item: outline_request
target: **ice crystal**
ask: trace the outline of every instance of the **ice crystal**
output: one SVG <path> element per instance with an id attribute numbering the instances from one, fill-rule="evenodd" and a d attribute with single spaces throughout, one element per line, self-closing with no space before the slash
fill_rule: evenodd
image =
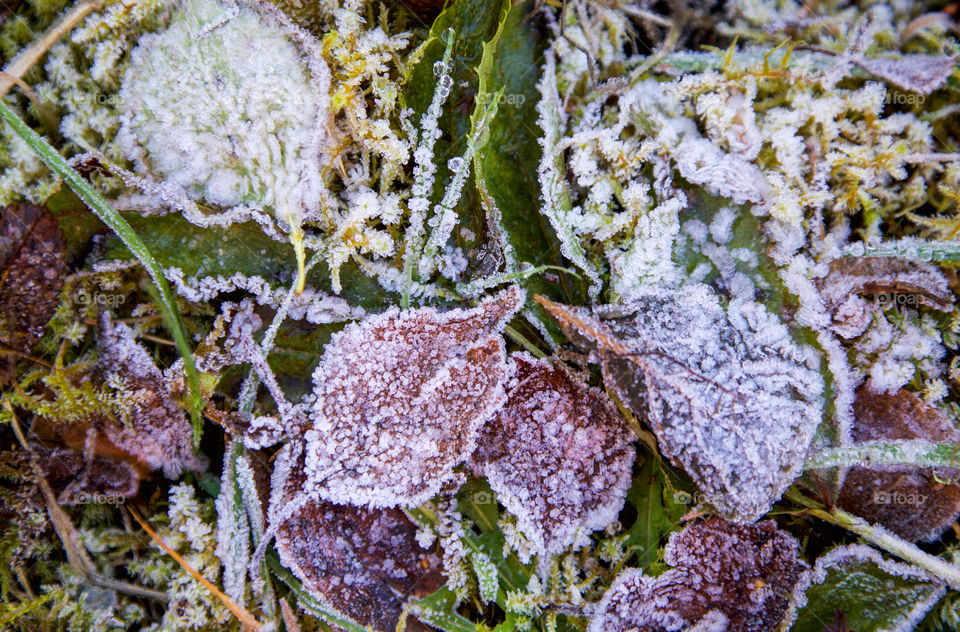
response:
<path id="1" fill-rule="evenodd" d="M 501 503 L 518 518 L 518 526 L 540 554 L 554 555 L 571 546 L 580 547 L 588 543 L 590 533 L 615 522 L 629 486 L 635 453 L 631 444 L 632 432 L 605 394 L 582 383 L 560 363 L 536 359 L 524 353 L 510 357 L 514 368 L 506 404 L 483 429 L 471 462 L 477 473 L 486 477 Z"/>
<path id="2" fill-rule="evenodd" d="M 837 500 L 838 505 L 873 523 L 879 523 L 901 537 L 910 540 L 933 541 L 960 516 L 960 488 L 955 481 L 960 472 L 954 469 L 917 468 L 908 466 L 862 467 L 857 466 L 850 469 L 845 478 Z M 941 443 L 960 443 L 960 431 L 938 410 L 911 393 L 902 390 L 893 394 L 873 393 L 865 385 L 858 389 L 852 438 L 855 443 L 883 441 L 905 441 L 917 439 Z"/>
<path id="3" fill-rule="evenodd" d="M 322 175 L 330 157 L 324 154 L 329 144 L 329 69 L 311 48 L 311 38 L 273 15 L 242 5 L 227 6 L 216 0 L 188 0 L 161 34 L 144 36 L 135 52 L 121 91 L 124 109 L 119 137 L 127 153 L 140 170 L 163 177 L 166 184 L 184 190 L 191 198 L 228 208 L 243 204 L 260 206 L 273 212 L 296 246 L 302 271 L 302 221 L 319 215 L 328 195 Z"/>
<path id="4" fill-rule="evenodd" d="M 457 477 L 452 468 L 465 460 L 474 449 L 481 425 L 502 405 L 508 369 L 500 332 L 508 319 L 523 305 L 524 292 L 513 286 L 471 308 L 440 312 L 432 308 L 404 311 L 394 309 L 349 326 L 333 337 L 313 375 L 315 401 L 306 433 L 287 446 L 274 473 L 273 487 L 275 496 L 293 470 L 304 470 L 307 479 L 297 503 L 311 496 L 342 504 L 376 507 L 410 506 L 424 502 Z M 273 525 L 283 520 L 285 510 L 272 502 Z"/>
<path id="5" fill-rule="evenodd" d="M 671 536 L 664 553 L 665 562 L 672 568 L 658 577 L 651 577 L 636 569 L 628 569 L 615 580 L 597 607 L 590 624 L 589 632 L 661 632 L 667 630 L 698 630 L 718 632 L 764 632 L 777 629 L 787 614 L 790 597 L 795 585 L 800 581 L 808 566 L 798 558 L 799 543 L 790 535 L 778 529 L 772 520 L 741 527 L 714 517 L 703 523 L 693 525 Z"/>
<path id="6" fill-rule="evenodd" d="M 125 418 L 129 425 L 120 427 L 110 424 L 104 427 L 105 434 L 112 442 L 134 454 L 153 469 L 161 469 L 168 477 L 175 477 L 185 469 L 201 470 L 206 466 L 192 450 L 190 424 L 181 408 L 164 389 L 162 374 L 145 348 L 135 341 L 132 330 L 125 324 L 112 322 L 105 316 L 101 325 L 99 366 L 105 377 L 118 376 L 124 385 L 124 399 L 128 404 Z"/>
<path id="7" fill-rule="evenodd" d="M 801 463 L 821 417 L 823 381 L 818 371 L 808 366 L 808 355 L 793 342 L 786 327 L 760 304 L 734 299 L 725 310 L 708 286 L 689 286 L 677 291 L 656 290 L 626 306 L 597 308 L 594 312 L 543 301 L 574 343 L 585 346 L 602 366 L 606 382 L 629 407 L 644 415 L 656 434 L 663 453 L 686 470 L 706 495 L 707 502 L 725 516 L 740 521 L 754 520 L 765 512 L 800 472 Z"/>
<path id="8" fill-rule="evenodd" d="M 441 586 L 440 562 L 436 547 L 422 549 L 416 540 L 416 528 L 400 510 L 362 508 L 315 500 L 305 505 L 278 530 L 276 547 L 282 562 L 297 575 L 307 589 L 324 603 L 379 632 L 394 632 L 407 597 L 423 597 Z M 290 480 L 303 484 L 303 472 L 299 472 Z"/>

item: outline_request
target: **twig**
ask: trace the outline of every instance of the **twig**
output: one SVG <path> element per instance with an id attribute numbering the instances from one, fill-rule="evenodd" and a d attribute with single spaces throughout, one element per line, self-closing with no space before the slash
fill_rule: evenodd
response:
<path id="1" fill-rule="evenodd" d="M 166 544 L 155 532 L 134 507 L 127 507 L 128 511 L 155 543 L 169 555 L 195 579 L 199 582 L 219 599 L 247 629 L 256 631 L 261 630 L 262 626 L 251 613 L 239 605 L 188 564 L 184 558 Z"/>
<path id="2" fill-rule="evenodd" d="M 12 59 L 3 69 L 3 73 L 10 76 L 0 76 L 0 97 L 4 96 L 49 49 L 64 35 L 71 30 L 90 13 L 101 8 L 103 3 L 99 0 L 88 0 L 76 4 L 44 32 L 42 36 L 35 40 Z"/>

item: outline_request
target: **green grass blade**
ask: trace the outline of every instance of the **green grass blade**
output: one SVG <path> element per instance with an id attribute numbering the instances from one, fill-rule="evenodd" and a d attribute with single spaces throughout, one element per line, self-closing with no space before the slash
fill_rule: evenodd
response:
<path id="1" fill-rule="evenodd" d="M 110 227 L 145 268 L 159 291 L 159 307 L 165 323 L 173 336 L 177 348 L 183 359 L 189 389 L 188 402 L 193 423 L 194 446 L 198 446 L 201 430 L 201 418 L 202 402 L 198 375 L 176 303 L 160 267 L 144 243 L 117 211 L 85 180 L 67 163 L 63 157 L 0 99 L 0 116 L 31 149 L 37 153 L 46 166 L 59 175 L 63 180 L 87 205 L 98 218 Z"/>

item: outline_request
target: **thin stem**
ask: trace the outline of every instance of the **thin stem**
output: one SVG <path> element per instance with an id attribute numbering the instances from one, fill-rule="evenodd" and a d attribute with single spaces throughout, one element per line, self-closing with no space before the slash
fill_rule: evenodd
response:
<path id="1" fill-rule="evenodd" d="M 218 598 L 234 615 L 245 627 L 251 630 L 259 630 L 263 627 L 252 614 L 237 604 L 229 597 L 189 565 L 184 558 L 166 544 L 155 532 L 134 507 L 128 507 L 128 511 L 143 529 L 159 547 L 169 555 L 193 577 Z"/>

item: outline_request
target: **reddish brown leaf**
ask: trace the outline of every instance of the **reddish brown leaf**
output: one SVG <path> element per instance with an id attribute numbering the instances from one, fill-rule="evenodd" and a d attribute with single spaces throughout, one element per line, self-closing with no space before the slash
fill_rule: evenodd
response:
<path id="1" fill-rule="evenodd" d="M 808 567 L 797 555 L 799 544 L 792 536 L 778 529 L 772 520 L 749 525 L 736 525 L 715 517 L 672 535 L 665 549 L 665 561 L 672 568 L 656 578 L 648 576 L 638 569 L 628 569 L 615 580 L 599 605 L 589 627 L 589 632 L 660 632 L 692 629 L 732 632 L 768 632 L 776 630 L 786 614 L 791 593 Z"/>
<path id="2" fill-rule="evenodd" d="M 513 287 L 483 301 L 476 308 L 442 312 L 429 308 L 401 312 L 395 309 L 350 326 L 334 336 L 313 376 L 316 399 L 311 418 L 312 426 L 303 436 L 307 482 L 304 491 L 333 502 L 378 507 L 420 504 L 438 492 L 442 485 L 455 479 L 454 466 L 464 461 L 473 450 L 480 428 L 505 400 L 503 384 L 508 375 L 501 329 L 523 303 L 523 292 Z"/>
<path id="3" fill-rule="evenodd" d="M 943 311 L 952 310 L 954 298 L 947 279 L 935 265 L 897 257 L 846 257 L 831 261 L 829 274 L 817 283 L 826 307 L 833 317 L 833 329 L 837 334 L 849 339 L 861 335 L 866 329 L 872 319 L 873 311 L 886 308 L 895 303 L 917 307 L 922 305 Z"/>
<path id="4" fill-rule="evenodd" d="M 276 547 L 283 564 L 301 580 L 305 588 L 322 601 L 361 624 L 370 626 L 378 632 L 393 632 L 407 598 L 424 598 L 443 584 L 436 546 L 426 551 L 416 542 L 416 528 L 399 509 L 369 509 L 318 501 L 307 504 L 282 525 L 277 534 Z"/>
<path id="5" fill-rule="evenodd" d="M 520 529 L 540 553 L 556 554 L 571 546 L 585 546 L 591 532 L 605 527 L 616 520 L 631 481 L 631 469 L 635 456 L 632 431 L 603 392 L 582 383 L 560 363 L 536 359 L 524 353 L 511 356 L 515 370 L 506 404 L 483 429 L 471 463 L 475 471 L 488 479 L 499 500 L 518 518 Z"/>
<path id="6" fill-rule="evenodd" d="M 46 209 L 29 203 L 0 208 L 0 340 L 7 350 L 26 353 L 43 335 L 45 327 L 57 306 L 66 268 L 63 243 L 57 221 Z M 0 384 L 12 377 L 17 359 L 15 355 L 0 353 Z"/>
<path id="7" fill-rule="evenodd" d="M 909 466 L 885 466 L 881 468 L 851 467 L 844 481 L 837 502 L 839 506 L 869 521 L 883 525 L 896 534 L 911 541 L 936 539 L 960 516 L 960 485 L 940 482 L 960 478 L 960 471 L 949 469 L 918 468 Z M 855 415 L 852 438 L 856 443 L 876 441 L 921 439 L 941 443 L 960 443 L 960 431 L 936 408 L 927 404 L 917 396 L 904 390 L 891 394 L 874 392 L 862 385 L 858 390 L 854 407 Z"/>

